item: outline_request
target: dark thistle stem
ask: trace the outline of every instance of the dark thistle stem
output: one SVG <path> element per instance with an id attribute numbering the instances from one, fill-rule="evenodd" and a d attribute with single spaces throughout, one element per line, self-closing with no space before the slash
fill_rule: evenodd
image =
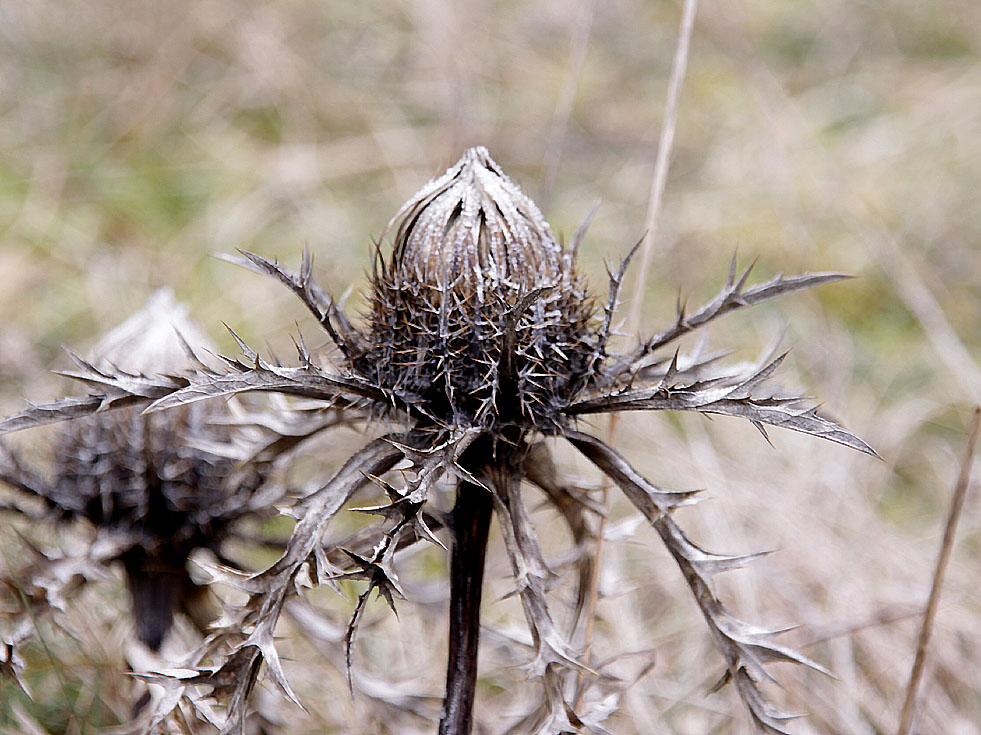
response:
<path id="1" fill-rule="evenodd" d="M 472 713 L 476 681 L 479 632 L 479 615 L 485 554 L 493 505 L 491 495 L 483 488 L 468 482 L 461 482 L 453 512 L 452 526 L 454 541 L 451 560 L 451 583 L 449 645 L 445 699 L 438 735 L 469 735 L 473 720 Z"/>

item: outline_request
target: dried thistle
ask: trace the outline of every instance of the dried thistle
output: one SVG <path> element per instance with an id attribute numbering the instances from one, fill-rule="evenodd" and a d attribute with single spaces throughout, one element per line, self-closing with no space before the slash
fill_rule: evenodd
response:
<path id="1" fill-rule="evenodd" d="M 221 370 L 203 366 L 164 376 L 84 369 L 76 376 L 90 383 L 90 397 L 33 407 L 0 423 L 0 432 L 87 414 L 97 409 L 140 404 L 150 415 L 208 398 L 262 390 L 315 399 L 351 418 L 402 417 L 406 431 L 374 440 L 351 458 L 333 478 L 294 509 L 299 519 L 283 556 L 259 575 L 223 577 L 250 593 L 246 605 L 229 610 L 203 647 L 181 664 L 193 674 L 155 678 L 167 691 L 151 724 L 176 711 L 232 729 L 242 724 L 260 665 L 290 699 L 297 701 L 279 662 L 272 632 L 290 596 L 302 587 L 344 577 L 368 580 L 346 634 L 348 664 L 364 601 L 375 590 L 391 604 L 402 595 L 394 562 L 397 549 L 421 539 L 438 543 L 434 525 L 447 524 L 452 538 L 449 663 L 440 734 L 465 734 L 471 730 L 483 561 L 490 518 L 496 513 L 536 652 L 528 671 L 544 685 L 543 707 L 526 720 L 527 730 L 542 733 L 598 731 L 600 717 L 573 711 L 572 672 L 593 675 L 553 619 L 546 594 L 555 577 L 545 560 L 520 490 L 523 479 L 540 486 L 557 506 L 578 540 L 588 535 L 589 500 L 556 476 L 543 436 L 561 436 L 605 473 L 652 524 L 683 572 L 722 654 L 727 672 L 761 732 L 784 733 L 784 717 L 766 702 L 758 686 L 768 662 L 780 659 L 820 667 L 772 640 L 775 635 L 739 621 L 721 604 L 712 584 L 714 574 L 738 567 L 756 556 L 728 556 L 705 551 L 690 541 L 673 519 L 672 509 L 693 500 L 694 493 L 666 491 L 647 480 L 610 446 L 577 428 L 578 417 L 627 410 L 680 410 L 741 416 L 765 433 L 767 424 L 809 433 L 873 454 L 864 442 L 807 406 L 802 398 L 756 393 L 783 358 L 750 370 L 723 369 L 714 357 L 663 355 L 662 348 L 724 314 L 780 295 L 844 278 L 838 274 L 802 275 L 747 287 L 749 268 L 737 275 L 734 265 L 720 296 L 692 315 L 680 310 L 671 326 L 622 355 L 608 346 L 627 258 L 611 275 L 606 307 L 596 308 L 575 265 L 579 234 L 569 249 L 558 245 L 537 207 L 511 182 L 483 148 L 475 148 L 406 203 L 393 220 L 394 246 L 391 258 L 376 257 L 368 324 L 357 329 L 312 277 L 312 260 L 306 255 L 298 275 L 248 252 L 241 262 L 284 283 L 302 300 L 342 354 L 342 369 L 316 365 L 300 339 L 298 367 L 270 364 L 240 341 L 245 360 L 225 358 Z M 370 545 L 347 549 L 345 570 L 334 561 L 342 548 L 324 546 L 322 530 L 353 494 L 371 482 L 383 488 L 391 502 L 373 509 L 381 516 Z M 456 504 L 449 519 L 427 509 L 428 493 L 443 480 L 456 484 Z M 203 686 L 228 707 L 222 719 L 201 696 Z M 399 463 L 412 471 L 388 474 Z"/>
<path id="2" fill-rule="evenodd" d="M 262 431 L 246 432 L 241 419 L 232 417 L 228 406 L 201 404 L 150 416 L 140 415 L 138 408 L 87 415 L 67 423 L 54 439 L 50 452 L 53 466 L 47 477 L 27 469 L 0 445 L 0 478 L 22 491 L 21 500 L 40 499 L 43 510 L 23 502 L 15 507 L 34 516 L 64 523 L 83 522 L 95 531 L 84 557 L 33 548 L 33 562 L 2 581 L 26 595 L 37 611 L 61 607 L 61 600 L 81 582 L 98 577 L 102 566 L 119 562 L 125 571 L 138 638 L 152 650 L 158 651 L 177 613 L 184 612 L 203 631 L 213 616 L 202 587 L 193 582 L 186 568 L 191 552 L 206 548 L 230 565 L 221 548 L 237 519 L 253 514 L 268 515 L 277 491 L 264 485 L 270 464 L 255 453 L 263 447 Z M 203 335 L 168 290 L 155 293 L 146 306 L 100 340 L 87 361 L 69 352 L 82 373 L 133 375 L 143 371 L 165 373 L 186 369 L 190 363 L 183 340 L 205 343 Z M 30 627 L 26 620 L 14 637 L 22 640 Z"/>

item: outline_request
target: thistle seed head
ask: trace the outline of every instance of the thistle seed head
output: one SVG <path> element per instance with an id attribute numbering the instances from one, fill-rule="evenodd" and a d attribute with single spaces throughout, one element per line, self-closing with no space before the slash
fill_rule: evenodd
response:
<path id="1" fill-rule="evenodd" d="M 248 508 L 247 498 L 261 486 L 262 476 L 251 469 L 236 471 L 236 461 L 199 447 L 198 443 L 216 445 L 230 441 L 229 430 L 214 423 L 222 410 L 220 406 L 200 404 L 143 417 L 137 407 L 87 416 L 65 424 L 55 448 L 55 476 L 50 495 L 46 498 L 54 513 L 69 518 L 84 518 L 118 544 L 118 558 L 126 569 L 138 635 L 150 648 L 158 648 L 170 626 L 173 614 L 185 607 L 194 586 L 185 568 L 189 554 L 198 547 L 215 549 L 230 534 L 230 524 Z M 187 367 L 189 361 L 174 330 L 199 344 L 207 342 L 188 314 L 167 290 L 156 293 L 146 307 L 103 337 L 91 352 L 91 363 L 99 370 L 116 370 L 119 365 L 132 373 L 176 371 Z"/>
<path id="2" fill-rule="evenodd" d="M 580 548 L 591 538 L 588 512 L 601 510 L 555 469 L 548 446 L 530 435 L 557 433 L 615 484 L 654 527 L 681 571 L 727 663 L 727 672 L 761 731 L 783 733 L 784 716 L 767 703 L 755 680 L 770 677 L 761 664 L 782 660 L 824 669 L 774 640 L 775 634 L 735 619 L 715 593 L 714 575 L 742 566 L 757 555 L 710 554 L 690 540 L 674 520 L 673 509 L 692 501 L 696 491 L 669 491 L 652 484 L 610 445 L 574 427 L 578 417 L 625 411 L 686 411 L 742 417 L 765 434 L 767 425 L 792 429 L 875 454 L 862 440 L 823 416 L 800 396 L 756 392 L 783 357 L 749 368 L 716 368 L 717 354 L 666 355 L 662 349 L 727 313 L 843 277 L 834 273 L 779 277 L 752 286 L 734 264 L 719 296 L 691 314 L 680 308 L 669 326 L 622 355 L 606 351 L 629 254 L 614 272 L 601 320 L 575 267 L 574 253 L 557 244 L 541 214 L 481 148 L 475 148 L 411 199 L 393 219 L 394 249 L 389 260 L 376 259 L 369 324 L 358 330 L 312 276 L 312 259 L 307 255 L 298 274 L 254 254 L 244 253 L 246 265 L 287 285 L 312 313 L 349 364 L 324 368 L 314 362 L 300 339 L 300 367 L 267 362 L 239 339 L 245 361 L 221 356 L 217 370 L 199 363 L 166 375 L 133 374 L 134 360 L 158 346 L 150 328 L 173 321 L 173 309 L 121 332 L 94 366 L 78 358 L 78 378 L 90 384 L 89 396 L 33 406 L 0 422 L 0 434 L 65 418 L 79 418 L 66 433 L 61 486 L 50 490 L 0 446 L 0 478 L 95 523 L 102 538 L 127 566 L 137 618 L 153 613 L 139 633 L 152 646 L 159 643 L 180 600 L 173 583 L 190 547 L 211 544 L 232 519 L 268 506 L 271 496 L 250 497 L 248 480 L 220 480 L 228 456 L 239 456 L 258 479 L 269 461 L 347 417 L 361 424 L 388 410 L 413 424 L 409 430 L 376 438 L 348 459 L 329 481 L 293 505 L 298 519 L 282 556 L 262 573 L 217 577 L 248 592 L 250 601 L 224 616 L 181 667 L 197 669 L 193 678 L 153 674 L 170 692 L 155 705 L 154 723 L 176 712 L 175 728 L 193 714 L 215 725 L 213 699 L 227 702 L 225 731 L 244 721 L 260 665 L 288 699 L 299 702 L 281 667 L 273 633 L 286 601 L 302 583 L 321 584 L 334 578 L 367 579 L 343 639 L 347 665 L 367 599 L 375 590 L 391 604 L 401 591 L 394 565 L 399 548 L 432 536 L 437 522 L 453 536 L 447 686 L 440 732 L 471 732 L 482 573 L 491 513 L 496 515 L 535 647 L 531 672 L 545 681 L 541 710 L 522 720 L 530 731 L 573 731 L 579 723 L 565 697 L 567 673 L 588 671 L 548 610 L 547 581 L 552 576 L 520 490 L 525 479 L 547 493 Z M 298 407 L 281 404 L 276 416 L 227 417 L 227 426 L 267 431 L 273 441 L 235 448 L 208 431 L 205 443 L 181 441 L 208 427 L 198 400 L 268 390 L 322 402 Z M 392 502 L 369 509 L 383 519 L 337 544 L 324 544 L 325 527 L 356 492 L 374 481 Z M 456 480 L 458 500 L 449 515 L 431 508 L 428 495 L 439 485 Z M 595 566 L 580 554 L 577 620 L 585 612 Z M 34 574 L 40 594 L 54 607 L 50 578 Z M 9 643 L 0 653 L 0 669 L 17 671 Z M 137 370 L 174 370 L 156 359 Z M 151 420 L 132 411 L 149 403 Z"/>
<path id="3" fill-rule="evenodd" d="M 576 267 L 573 254 L 558 244 L 537 206 L 504 173 L 483 147 L 472 148 L 444 174 L 428 183 L 400 209 L 386 230 L 395 232 L 394 249 L 389 263 L 378 261 L 374 272 L 369 347 L 354 366 L 358 372 L 402 397 L 423 416 L 438 423 L 489 428 L 507 425 L 547 431 L 584 382 L 595 346 L 594 307 Z"/>

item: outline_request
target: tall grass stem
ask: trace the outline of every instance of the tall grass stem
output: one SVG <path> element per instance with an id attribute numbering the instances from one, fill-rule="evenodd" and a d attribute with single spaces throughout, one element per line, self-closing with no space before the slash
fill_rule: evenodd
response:
<path id="1" fill-rule="evenodd" d="M 697 0 L 686 0 L 684 5 L 680 32 L 672 65 L 664 117 L 660 135 L 649 201 L 644 240 L 641 247 L 640 260 L 632 293 L 632 302 L 628 322 L 628 332 L 636 332 L 639 324 L 643 301 L 644 289 L 651 263 L 658 222 L 669 168 L 681 91 L 687 67 L 691 37 L 697 9 Z"/>
<path id="2" fill-rule="evenodd" d="M 632 334 L 638 330 L 645 283 L 650 266 L 656 229 L 669 167 L 681 90 L 686 72 L 691 39 L 697 8 L 697 0 L 685 0 L 679 36 L 673 60 L 663 123 L 657 152 L 649 202 L 645 235 L 641 249 L 641 261 L 632 293 L 632 302 L 627 331 Z M 599 520 L 592 573 L 590 578 L 586 609 L 586 621 L 583 650 L 583 660 L 589 664 L 594 633 L 595 613 L 602 564 L 604 540 L 608 514 L 604 513 Z M 618 417 L 613 415 L 608 425 L 608 443 L 615 443 Z M 609 509 L 609 484 L 605 483 L 603 488 L 602 508 Z M 585 689 L 579 686 L 576 708 L 581 707 Z"/>
<path id="3" fill-rule="evenodd" d="M 915 658 L 901 714 L 897 735 L 907 735 L 911 732 L 915 714 L 916 697 L 923 674 L 930 637 L 937 611 L 944 578 L 951 554 L 958 521 L 962 512 L 969 484 L 971 464 L 981 427 L 981 405 L 974 412 L 946 525 L 943 539 L 933 579 L 932 587 L 919 635 Z"/>

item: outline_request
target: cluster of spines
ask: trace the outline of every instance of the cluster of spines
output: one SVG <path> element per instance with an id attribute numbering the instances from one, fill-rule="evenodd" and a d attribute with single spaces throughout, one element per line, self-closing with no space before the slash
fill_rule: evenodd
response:
<path id="1" fill-rule="evenodd" d="M 399 283 L 384 272 L 376 274 L 370 346 L 354 366 L 364 377 L 393 392 L 432 420 L 454 426 L 475 425 L 490 429 L 507 423 L 545 431 L 584 384 L 595 342 L 592 305 L 577 284 L 563 284 L 534 293 L 531 303 L 518 292 L 500 295 L 500 303 L 484 304 L 450 291 L 433 298 L 427 286 Z"/>

